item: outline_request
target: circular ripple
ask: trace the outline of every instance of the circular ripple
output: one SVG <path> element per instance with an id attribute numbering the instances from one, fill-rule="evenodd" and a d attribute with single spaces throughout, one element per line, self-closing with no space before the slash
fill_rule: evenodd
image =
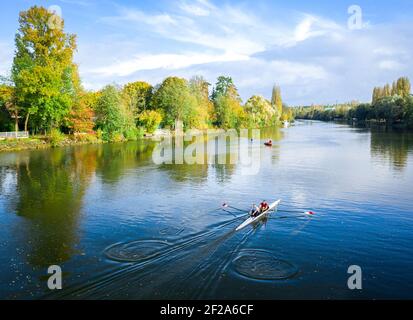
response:
<path id="1" fill-rule="evenodd" d="M 262 250 L 243 250 L 237 258 L 232 263 L 236 272 L 245 277 L 258 280 L 282 280 L 292 278 L 298 273 L 298 269 L 293 265 L 286 261 L 278 259 L 271 254 L 270 252 Z"/>
<path id="2" fill-rule="evenodd" d="M 112 260 L 120 262 L 137 262 L 151 259 L 159 255 L 163 249 L 170 245 L 166 241 L 156 240 L 139 240 L 133 242 L 116 244 L 105 249 L 104 253 L 106 257 Z"/>

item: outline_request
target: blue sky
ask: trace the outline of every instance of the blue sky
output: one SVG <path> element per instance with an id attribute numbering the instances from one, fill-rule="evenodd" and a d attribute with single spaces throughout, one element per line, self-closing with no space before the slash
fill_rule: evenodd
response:
<path id="1" fill-rule="evenodd" d="M 276 83 L 281 86 L 285 103 L 293 105 L 343 102 L 353 100 L 370 101 L 372 87 L 390 82 L 400 76 L 409 76 L 413 81 L 413 18 L 413 1 L 316 1 L 273 1 L 269 0 L 239 1 L 187 0 L 165 1 L 73 0 L 34 1 L 28 0 L 2 1 L 0 16 L 0 74 L 6 74 L 10 70 L 14 49 L 14 36 L 18 26 L 18 12 L 34 5 L 59 6 L 66 25 L 64 30 L 78 35 L 78 50 L 75 59 L 79 66 L 84 86 L 89 89 L 98 89 L 109 83 L 123 84 L 131 81 L 144 80 L 155 85 L 171 74 L 189 79 L 195 75 L 203 75 L 212 84 L 219 75 L 231 75 L 244 101 L 254 93 L 270 98 L 272 86 Z M 348 28 L 348 8 L 355 4 L 361 8 L 362 19 L 358 29 Z"/>

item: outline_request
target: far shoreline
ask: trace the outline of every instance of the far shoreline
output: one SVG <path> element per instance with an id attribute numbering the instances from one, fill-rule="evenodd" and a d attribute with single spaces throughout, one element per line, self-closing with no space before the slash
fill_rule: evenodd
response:
<path id="1" fill-rule="evenodd" d="M 175 131 L 168 129 L 158 129 L 155 133 L 151 134 L 147 133 L 135 140 L 111 141 L 105 141 L 99 138 L 80 140 L 72 135 L 64 135 L 64 139 L 60 142 L 53 145 L 49 140 L 49 136 L 30 136 L 29 138 L 21 139 L 17 139 L 15 138 L 0 140 L 0 154 L 11 152 L 15 152 L 31 150 L 39 150 L 52 149 L 66 147 L 90 145 L 98 145 L 116 143 L 127 143 L 129 142 L 149 140 L 156 141 L 165 137 L 175 137 Z M 197 130 L 203 134 L 205 134 L 209 129 L 194 129 L 193 130 Z M 226 130 L 221 128 L 215 128 L 215 130 Z M 278 127 L 285 128 L 281 123 Z M 254 128 L 244 128 L 250 130 Z M 263 127 L 262 129 L 267 127 Z"/>

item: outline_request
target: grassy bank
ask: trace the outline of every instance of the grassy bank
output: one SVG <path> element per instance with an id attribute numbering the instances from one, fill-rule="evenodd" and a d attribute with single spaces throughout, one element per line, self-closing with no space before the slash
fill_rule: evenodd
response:
<path id="1" fill-rule="evenodd" d="M 44 149 L 58 147 L 70 146 L 77 145 L 94 144 L 103 143 L 103 141 L 96 138 L 82 138 L 66 135 L 65 135 L 56 140 L 51 137 L 43 136 L 33 136 L 27 139 L 12 139 L 0 140 L 0 152 L 6 152 L 27 150 Z"/>

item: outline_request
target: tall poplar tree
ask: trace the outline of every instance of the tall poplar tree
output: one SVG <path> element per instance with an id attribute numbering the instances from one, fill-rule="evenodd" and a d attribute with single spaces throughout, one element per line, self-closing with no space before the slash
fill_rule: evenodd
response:
<path id="1" fill-rule="evenodd" d="M 73 55 L 76 48 L 75 36 L 64 32 L 64 21 L 44 7 L 33 6 L 28 10 L 20 13 L 18 31 L 15 37 L 16 53 L 14 58 L 12 70 L 12 79 L 15 85 L 17 103 L 22 110 L 25 118 L 25 130 L 31 118 L 32 128 L 39 130 L 46 130 L 53 127 L 58 128 L 69 113 L 76 93 L 77 84 L 75 82 L 77 69 L 73 62 Z"/>
<path id="2" fill-rule="evenodd" d="M 281 94 L 281 90 L 279 86 L 275 85 L 273 88 L 272 95 L 271 104 L 274 109 L 275 110 L 276 110 L 278 115 L 278 119 L 280 119 L 283 111 L 283 106 Z"/>

